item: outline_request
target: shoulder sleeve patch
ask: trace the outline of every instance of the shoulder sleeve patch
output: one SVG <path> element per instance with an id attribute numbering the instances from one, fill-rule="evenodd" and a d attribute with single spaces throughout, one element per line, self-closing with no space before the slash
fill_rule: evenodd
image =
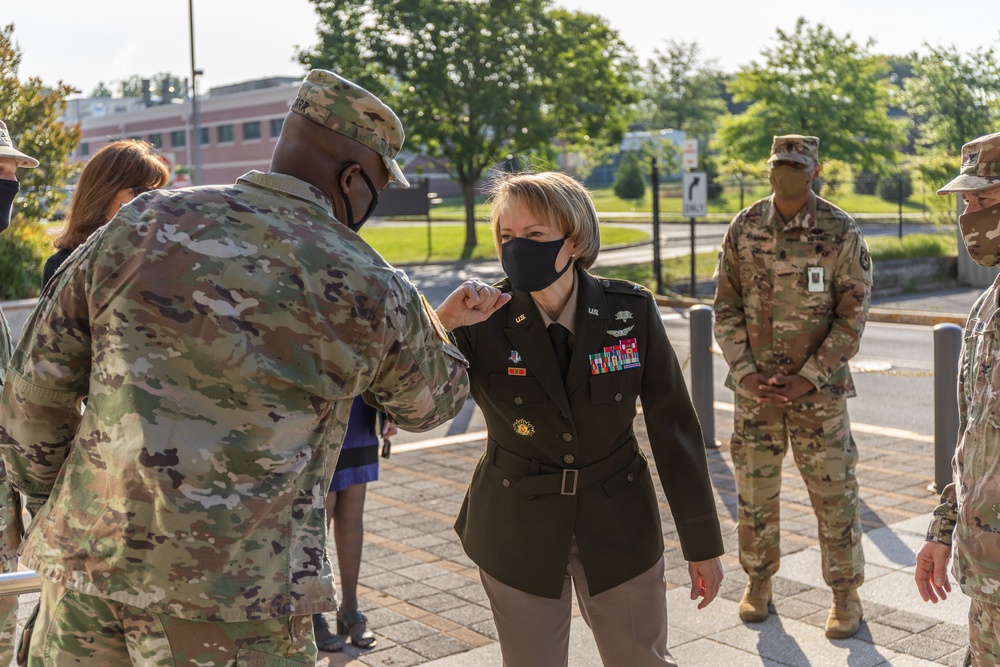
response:
<path id="1" fill-rule="evenodd" d="M 426 314 L 437 336 L 445 343 L 452 343 L 451 339 L 436 314 L 434 310 L 427 301 L 425 297 L 421 293 L 420 298 Z"/>

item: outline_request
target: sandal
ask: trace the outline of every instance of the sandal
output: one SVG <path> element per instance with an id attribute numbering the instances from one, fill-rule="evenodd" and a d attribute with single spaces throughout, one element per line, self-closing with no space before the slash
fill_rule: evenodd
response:
<path id="1" fill-rule="evenodd" d="M 367 620 L 364 614 L 356 609 L 352 611 L 348 612 L 341 608 L 337 611 L 337 629 L 339 634 L 349 634 L 351 643 L 360 648 L 370 648 L 375 646 L 377 641 L 374 635 L 367 627 Z"/>
<path id="2" fill-rule="evenodd" d="M 326 619 L 321 613 L 313 613 L 312 617 L 315 640 L 318 649 L 325 652 L 341 652 L 344 648 L 344 641 L 332 632 Z"/>

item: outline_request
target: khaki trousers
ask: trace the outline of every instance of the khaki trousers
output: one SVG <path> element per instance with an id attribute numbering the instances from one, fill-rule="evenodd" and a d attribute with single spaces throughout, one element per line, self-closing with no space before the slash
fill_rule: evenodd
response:
<path id="1" fill-rule="evenodd" d="M 573 539 L 562 594 L 558 600 L 529 594 L 501 583 L 480 569 L 480 575 L 491 604 L 505 667 L 568 667 L 570 626 L 572 614 L 571 581 L 574 586 L 583 618 L 592 631 L 603 663 L 607 667 L 676 667 L 676 663 L 667 648 L 667 625 L 666 588 L 663 557 L 647 571 L 616 587 L 594 596 L 590 595 L 575 539 Z"/>

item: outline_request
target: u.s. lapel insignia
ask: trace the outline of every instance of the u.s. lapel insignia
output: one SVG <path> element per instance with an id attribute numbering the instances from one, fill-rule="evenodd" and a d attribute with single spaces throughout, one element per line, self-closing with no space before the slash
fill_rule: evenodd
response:
<path id="1" fill-rule="evenodd" d="M 612 336 L 620 338 L 620 337 L 624 336 L 630 332 L 634 327 L 634 325 L 632 325 L 620 330 L 608 330 L 607 333 Z"/>
<path id="2" fill-rule="evenodd" d="M 526 318 L 526 314 L 519 314 L 515 319 L 515 323 L 519 324 L 519 323 L 523 322 Z"/>
<path id="3" fill-rule="evenodd" d="M 514 350 L 510 353 L 509 359 L 511 363 L 516 364 L 520 363 L 522 359 L 518 352 Z"/>
<path id="4" fill-rule="evenodd" d="M 595 316 L 599 316 L 599 310 L 591 307 L 592 308 L 588 308 L 588 313 L 591 315 Z"/>
<path id="5" fill-rule="evenodd" d="M 633 318 L 633 313 L 630 311 L 624 310 L 617 313 L 616 312 L 615 319 L 624 323 L 628 321 Z"/>
<path id="6" fill-rule="evenodd" d="M 529 422 L 523 419 L 518 419 L 513 423 L 513 427 L 516 433 L 524 437 L 532 436 L 535 432 L 534 426 Z"/>

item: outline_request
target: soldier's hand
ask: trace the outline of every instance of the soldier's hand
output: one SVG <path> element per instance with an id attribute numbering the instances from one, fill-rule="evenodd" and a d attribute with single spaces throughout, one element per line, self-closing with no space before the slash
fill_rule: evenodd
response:
<path id="1" fill-rule="evenodd" d="M 951 553 L 951 547 L 940 543 L 926 540 L 916 556 L 915 579 L 918 590 L 923 600 L 937 603 L 938 599 L 945 600 L 951 588 L 947 573 L 947 566 Z"/>
<path id="2" fill-rule="evenodd" d="M 436 311 L 439 318 L 446 329 L 450 330 L 460 326 L 466 326 L 476 324 L 486 320 L 495 312 L 510 300 L 511 295 L 476 279 L 463 282 L 454 292 L 449 295 Z"/>
<path id="3" fill-rule="evenodd" d="M 760 373 L 752 373 L 743 377 L 740 381 L 744 388 L 758 399 L 762 397 L 762 387 L 766 387 L 770 379 L 766 376 Z"/>
<path id="4" fill-rule="evenodd" d="M 702 561 L 693 561 L 688 563 L 689 574 L 691 579 L 690 599 L 695 600 L 699 597 L 703 598 L 697 608 L 702 609 L 707 606 L 717 597 L 723 577 L 723 571 L 719 557 Z"/>
<path id="5" fill-rule="evenodd" d="M 789 405 L 796 399 L 804 395 L 814 388 L 813 384 L 808 380 L 797 374 L 777 375 L 769 379 L 761 389 L 761 401 L 777 405 Z"/>

